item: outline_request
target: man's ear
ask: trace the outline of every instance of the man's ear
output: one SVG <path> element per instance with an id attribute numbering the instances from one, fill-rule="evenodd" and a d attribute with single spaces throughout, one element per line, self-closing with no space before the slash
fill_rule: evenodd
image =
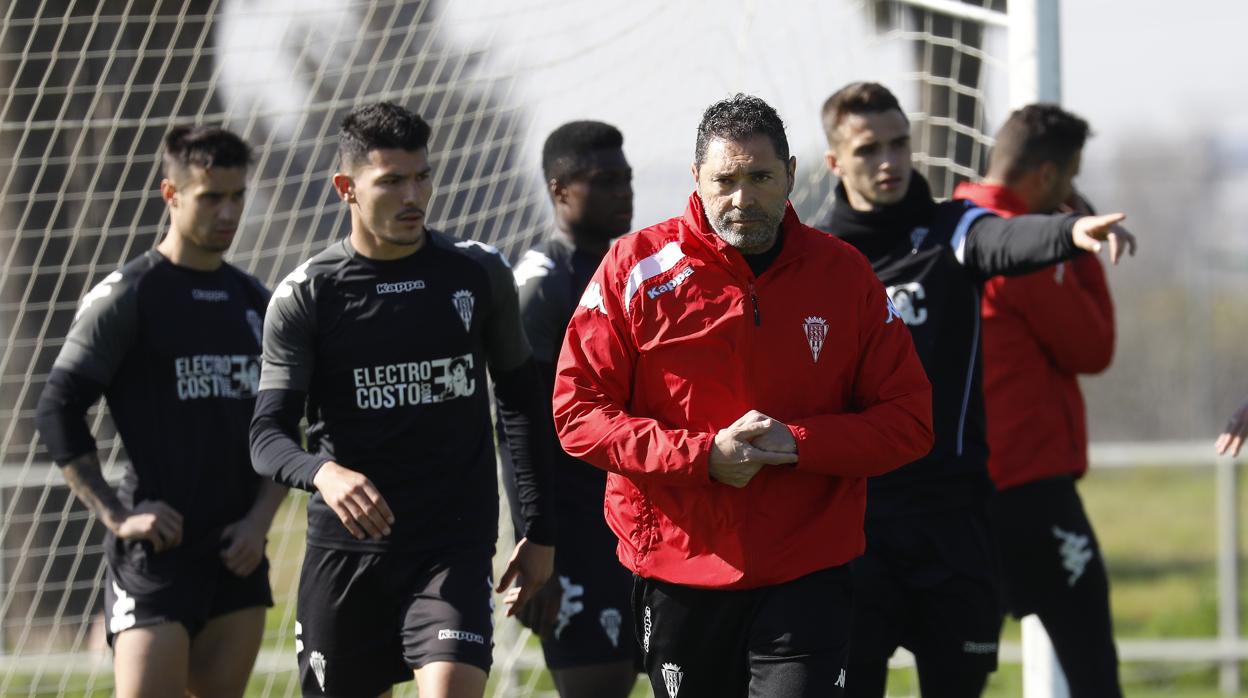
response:
<path id="1" fill-rule="evenodd" d="M 696 162 L 691 164 L 690 170 L 696 187 L 698 182 L 699 174 L 699 170 L 698 166 Z"/>
<path id="2" fill-rule="evenodd" d="M 178 203 L 175 198 L 178 191 L 176 185 L 170 178 L 163 178 L 160 183 L 160 191 L 163 199 L 168 205 L 176 207 Z"/>
<path id="3" fill-rule="evenodd" d="M 338 194 L 341 200 L 347 203 L 355 203 L 354 182 L 351 176 L 342 172 L 338 172 L 333 175 L 332 180 L 333 187 Z"/>
<path id="4" fill-rule="evenodd" d="M 791 195 L 795 185 L 796 166 L 797 160 L 795 156 L 791 156 L 787 164 L 788 186 L 788 191 L 787 193 Z"/>
<path id="5" fill-rule="evenodd" d="M 564 199 L 566 187 L 557 180 L 553 178 L 547 181 L 547 188 L 548 194 L 553 203 L 561 203 Z"/>
<path id="6" fill-rule="evenodd" d="M 1055 186 L 1061 174 L 1057 162 L 1049 161 L 1042 162 L 1037 171 L 1037 176 L 1041 185 L 1043 185 L 1044 190 L 1049 191 Z"/>
<path id="7" fill-rule="evenodd" d="M 839 169 L 838 159 L 834 150 L 828 149 L 824 154 L 824 161 L 829 170 L 839 177 L 842 175 Z"/>

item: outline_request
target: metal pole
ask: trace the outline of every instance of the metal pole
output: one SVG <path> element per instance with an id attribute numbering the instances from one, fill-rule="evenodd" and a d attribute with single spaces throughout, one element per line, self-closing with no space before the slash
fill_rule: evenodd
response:
<path id="1" fill-rule="evenodd" d="M 1008 19 L 1010 106 L 1013 110 L 1034 102 L 1061 103 L 1060 21 L 1059 0 L 1010 0 L 1007 7 Z M 1033 615 L 1022 619 L 1023 671 L 1023 698 L 1069 698 L 1069 688 L 1049 637 L 1038 617 Z"/>
<path id="2" fill-rule="evenodd" d="M 1070 694 L 1068 685 L 1053 647 L 1040 619 L 1034 615 L 1028 615 L 1021 620 L 1022 663 L 1023 667 L 1023 698 L 1069 698 Z"/>
<path id="3" fill-rule="evenodd" d="M 1061 103 L 1061 87 L 1060 0 L 1010 0 L 1008 7 L 1009 30 L 1010 104 L 1012 109 L 1036 102 Z"/>
<path id="4" fill-rule="evenodd" d="M 1219 675 L 1219 687 L 1223 695 L 1238 695 L 1241 687 L 1241 679 L 1239 663 L 1232 651 L 1239 641 L 1238 514 L 1237 461 L 1231 458 L 1218 458 L 1215 467 L 1217 475 L 1216 485 L 1218 541 L 1217 562 L 1218 592 L 1218 627 L 1219 643 L 1223 656 L 1220 662 Z"/>

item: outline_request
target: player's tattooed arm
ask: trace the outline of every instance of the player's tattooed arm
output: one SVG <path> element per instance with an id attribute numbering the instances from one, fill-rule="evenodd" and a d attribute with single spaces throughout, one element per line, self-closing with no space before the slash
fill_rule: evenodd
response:
<path id="1" fill-rule="evenodd" d="M 132 510 L 126 508 L 104 477 L 98 458 L 93 452 L 76 457 L 62 467 L 62 472 L 74 495 L 94 512 L 112 533 L 123 540 L 149 540 L 157 553 L 177 546 L 181 541 L 183 520 L 181 515 L 167 504 L 157 501 L 143 501 Z"/>

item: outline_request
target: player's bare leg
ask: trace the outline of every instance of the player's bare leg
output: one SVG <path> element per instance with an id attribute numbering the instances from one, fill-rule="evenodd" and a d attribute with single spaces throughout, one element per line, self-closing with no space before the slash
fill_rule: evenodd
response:
<path id="1" fill-rule="evenodd" d="M 189 693 L 200 698 L 226 698 L 243 696 L 261 644 L 266 608 L 254 607 L 233 612 L 211 619 L 196 636 L 190 646 Z"/>
<path id="2" fill-rule="evenodd" d="M 164 698 L 168 696 L 183 696 L 187 686 L 190 640 L 186 628 L 179 623 L 170 622 L 152 626 L 125 630 L 118 634 L 114 642 L 115 693 L 118 698 Z"/>
<path id="3" fill-rule="evenodd" d="M 445 661 L 438 661 L 427 664 L 414 672 L 421 698 L 481 698 L 484 694 L 487 678 L 487 673 L 478 667 L 461 663 Z"/>
<path id="4" fill-rule="evenodd" d="M 551 673 L 560 698 L 626 698 L 631 692 L 638 674 L 631 660 L 621 661 L 554 670 Z"/>

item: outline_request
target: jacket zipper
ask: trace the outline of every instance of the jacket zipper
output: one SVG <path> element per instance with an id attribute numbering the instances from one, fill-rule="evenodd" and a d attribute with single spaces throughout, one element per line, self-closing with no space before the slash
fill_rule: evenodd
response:
<path id="1" fill-rule="evenodd" d="M 753 309 L 754 322 L 756 326 L 761 326 L 761 316 L 754 284 L 752 282 L 747 285 L 752 303 Z"/>

